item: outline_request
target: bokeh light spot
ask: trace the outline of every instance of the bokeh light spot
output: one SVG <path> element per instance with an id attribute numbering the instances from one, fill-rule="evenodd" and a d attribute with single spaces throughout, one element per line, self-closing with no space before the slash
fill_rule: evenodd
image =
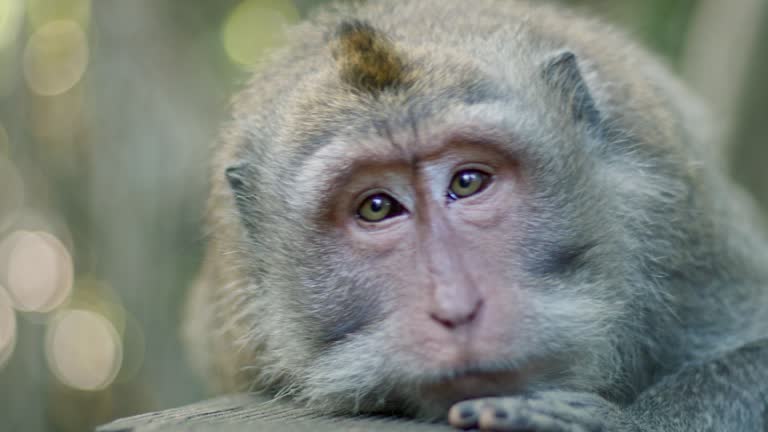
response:
<path id="1" fill-rule="evenodd" d="M 12 303 L 4 288 L 0 285 L 0 368 L 1 370 L 10 358 L 14 350 L 17 334 L 17 325 L 15 312 L 12 307 Z"/>
<path id="2" fill-rule="evenodd" d="M 16 309 L 31 312 L 48 312 L 61 305 L 71 295 L 74 272 L 72 259 L 65 246 L 55 237 L 45 232 L 16 231 L 0 244 L 0 268 L 5 275 L 8 291 Z"/>
<path id="3" fill-rule="evenodd" d="M 85 310 L 68 310 L 59 313 L 50 323 L 46 338 L 46 354 L 49 366 L 53 373 L 63 384 L 79 390 L 94 391 L 106 388 L 113 382 L 121 367 L 123 350 L 120 338 L 112 323 L 97 313 Z"/>
<path id="4" fill-rule="evenodd" d="M 81 27 L 77 22 L 70 20 L 50 21 L 41 27 L 30 37 L 24 52 L 24 74 L 30 89 L 39 95 L 48 96 L 60 94 L 68 90 L 77 84 L 85 72 L 88 61 L 88 51 L 87 38 Z"/>
<path id="5" fill-rule="evenodd" d="M 255 64 L 264 54 L 267 49 L 279 45 L 284 39 L 284 29 L 286 25 L 299 19 L 299 14 L 292 2 L 277 0 L 245 0 L 233 9 L 224 24 L 222 31 L 222 40 L 226 53 L 234 62 L 247 66 Z"/>
<path id="6" fill-rule="evenodd" d="M 20 29 L 21 20 L 23 13 L 24 0 L 0 0 L 0 50 L 1 50 L 10 45 L 15 41 Z"/>

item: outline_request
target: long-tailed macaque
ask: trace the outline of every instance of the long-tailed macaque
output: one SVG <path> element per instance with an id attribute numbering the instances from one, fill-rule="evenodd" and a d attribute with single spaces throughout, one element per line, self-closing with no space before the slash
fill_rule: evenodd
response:
<path id="1" fill-rule="evenodd" d="M 457 427 L 518 431 L 768 431 L 768 240 L 753 202 L 725 176 L 707 111 L 659 61 L 607 25 L 553 5 L 506 0 L 381 0 L 326 9 L 290 31 L 291 41 L 262 65 L 235 101 L 233 116 L 215 149 L 208 220 L 210 239 L 202 272 L 188 305 L 186 335 L 195 361 L 218 391 L 256 390 L 332 413 L 390 413 L 447 421 Z"/>

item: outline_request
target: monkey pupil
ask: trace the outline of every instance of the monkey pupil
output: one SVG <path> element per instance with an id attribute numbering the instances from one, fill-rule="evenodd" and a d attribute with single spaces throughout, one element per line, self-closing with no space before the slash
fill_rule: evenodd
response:
<path id="1" fill-rule="evenodd" d="M 459 184 L 461 188 L 466 188 L 470 187 L 472 183 L 475 179 L 475 174 L 473 173 L 465 173 L 459 177 Z"/>
<path id="2" fill-rule="evenodd" d="M 381 212 L 384 206 L 383 198 L 379 197 L 375 197 L 371 199 L 370 208 L 372 212 L 377 213 Z"/>

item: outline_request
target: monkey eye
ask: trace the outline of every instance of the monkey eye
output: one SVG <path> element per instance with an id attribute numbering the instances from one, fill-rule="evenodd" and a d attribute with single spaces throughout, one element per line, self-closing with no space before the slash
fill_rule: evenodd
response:
<path id="1" fill-rule="evenodd" d="M 357 212 L 358 217 L 367 222 L 375 223 L 400 215 L 405 211 L 402 205 L 389 195 L 382 193 L 378 193 L 368 197 L 359 205 Z"/>
<path id="2" fill-rule="evenodd" d="M 474 169 L 469 169 L 463 170 L 453 176 L 448 193 L 448 197 L 453 200 L 464 198 L 474 195 L 482 191 L 488 186 L 491 176 L 488 174 L 482 171 Z"/>

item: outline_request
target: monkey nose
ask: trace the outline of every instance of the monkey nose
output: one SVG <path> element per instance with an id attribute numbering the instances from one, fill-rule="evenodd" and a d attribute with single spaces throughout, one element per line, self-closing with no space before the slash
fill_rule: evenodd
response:
<path id="1" fill-rule="evenodd" d="M 477 318 L 483 306 L 483 299 L 477 298 L 471 303 L 466 303 L 462 305 L 454 305 L 454 307 L 443 307 L 437 308 L 430 313 L 430 318 L 447 329 L 453 329 L 457 327 L 471 323 Z"/>

